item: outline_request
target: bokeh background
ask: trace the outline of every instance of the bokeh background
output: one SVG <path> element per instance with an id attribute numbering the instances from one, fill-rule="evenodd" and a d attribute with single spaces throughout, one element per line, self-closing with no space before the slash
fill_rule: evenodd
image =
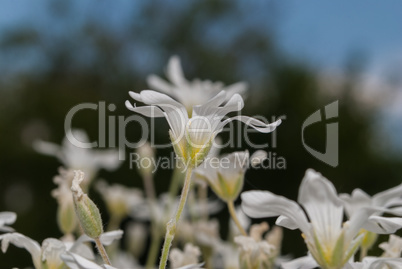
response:
<path id="1" fill-rule="evenodd" d="M 55 186 L 51 180 L 60 164 L 56 159 L 38 154 L 32 148 L 32 142 L 39 139 L 60 143 L 64 135 L 64 118 L 70 108 L 80 103 L 105 101 L 117 105 L 117 110 L 107 115 L 131 115 L 124 105 L 130 90 L 138 91 L 147 88 L 146 77 L 150 74 L 164 75 L 164 69 L 170 56 L 177 55 L 181 57 L 186 77 L 192 79 L 197 77 L 230 84 L 239 81 L 246 81 L 250 88 L 243 115 L 284 116 L 287 118 L 277 130 L 277 147 L 266 149 L 286 159 L 286 169 L 250 170 L 246 176 L 245 189 L 266 189 L 296 200 L 298 186 L 306 169 L 311 167 L 321 172 L 333 182 L 339 192 L 348 192 L 359 187 L 372 194 L 401 183 L 402 175 L 402 14 L 402 2 L 396 1 L 266 1 L 260 0 L 214 1 L 210 0 L 172 1 L 141 0 L 133 1 L 80 1 L 23 0 L 17 1 L 1 1 L 0 22 L 0 211 L 15 211 L 19 216 L 13 227 L 18 231 L 40 242 L 47 237 L 60 237 L 55 216 L 57 203 L 49 194 Z M 333 168 L 311 156 L 304 148 L 301 141 L 301 127 L 304 120 L 315 111 L 339 99 L 339 166 Z M 101 171 L 100 176 L 111 183 L 116 182 L 140 187 L 142 183 L 138 173 L 125 162 L 116 172 Z M 29 253 L 11 246 L 7 254 L 0 254 L 0 268 L 23 267 L 31 264 Z M 87 111 L 74 118 L 73 126 L 87 131 L 92 139 L 98 138 L 98 114 L 94 111 Z M 312 148 L 325 151 L 325 121 L 306 129 L 306 141 Z M 285 233 L 283 253 L 299 256 L 307 252 L 297 231 Z M 158 171 L 155 178 L 158 194 L 166 191 L 172 171 Z M 167 124 L 162 120 L 156 139 L 162 142 L 168 141 Z M 126 133 L 129 140 L 139 136 L 139 129 L 133 124 L 127 126 Z M 253 141 L 270 141 L 271 135 L 252 134 Z M 227 211 L 223 210 L 219 216 L 222 220 L 222 234 L 226 232 Z M 91 191 L 91 196 L 104 209 L 103 202 L 95 191 Z M 158 150 L 158 156 L 170 155 L 171 149 Z M 106 223 L 108 215 L 103 213 Z"/>

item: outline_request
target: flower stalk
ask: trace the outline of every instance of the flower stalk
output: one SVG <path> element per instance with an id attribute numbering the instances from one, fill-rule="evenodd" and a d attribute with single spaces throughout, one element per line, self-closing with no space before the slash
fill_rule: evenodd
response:
<path id="1" fill-rule="evenodd" d="M 227 203 L 229 211 L 230 214 L 234 222 L 241 233 L 242 235 L 247 236 L 247 234 L 243 227 L 242 226 L 236 214 L 235 207 L 233 201 L 228 201 Z"/>
<path id="2" fill-rule="evenodd" d="M 169 255 L 170 248 L 176 232 L 176 226 L 179 221 L 185 205 L 187 199 L 191 184 L 191 178 L 193 167 L 189 166 L 186 171 L 186 175 L 179 204 L 176 212 L 172 219 L 168 222 L 166 232 L 165 239 L 162 251 L 162 254 L 160 262 L 159 269 L 166 269 L 167 262 Z"/>

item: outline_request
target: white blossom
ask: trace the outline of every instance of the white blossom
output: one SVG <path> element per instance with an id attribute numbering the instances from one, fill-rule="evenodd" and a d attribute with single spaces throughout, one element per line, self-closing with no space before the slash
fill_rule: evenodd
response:
<path id="1" fill-rule="evenodd" d="M 185 106 L 190 115 L 194 106 L 203 104 L 216 95 L 222 90 L 224 90 L 228 93 L 227 98 L 229 98 L 236 93 L 243 94 L 247 91 L 247 84 L 243 82 L 239 82 L 225 87 L 222 82 L 214 82 L 207 80 L 203 81 L 195 78 L 193 81 L 187 81 L 184 76 L 179 57 L 175 56 L 172 56 L 169 61 L 167 66 L 166 73 L 167 78 L 170 80 L 171 84 L 167 82 L 155 75 L 150 75 L 147 80 L 150 88 L 154 90 L 162 92 L 174 98 Z"/>
<path id="2" fill-rule="evenodd" d="M 251 165 L 255 166 L 266 158 L 266 152 L 260 150 L 258 151 L 250 157 L 248 151 L 233 152 L 220 158 L 215 157 L 207 158 L 205 162 L 196 168 L 194 172 L 195 177 L 205 180 L 216 194 L 223 200 L 227 202 L 230 201 L 235 201 L 243 188 L 244 180 L 244 176 L 247 169 Z"/>
<path id="3" fill-rule="evenodd" d="M 90 144 L 88 136 L 83 130 L 77 129 L 72 129 L 63 140 L 61 146 L 53 143 L 39 140 L 34 142 L 33 146 L 36 151 L 43 154 L 53 156 L 59 159 L 67 169 L 80 170 L 84 171 L 89 181 L 93 180 L 99 170 L 103 168 L 109 171 L 112 171 L 118 168 L 122 162 L 119 160 L 118 151 L 113 149 L 100 150 L 94 149 L 88 144 Z M 76 141 L 70 141 L 74 139 Z"/>
<path id="4" fill-rule="evenodd" d="M 120 219 L 124 217 L 131 211 L 136 207 L 144 203 L 145 202 L 143 194 L 141 190 L 136 188 L 129 188 L 125 186 L 119 184 L 115 184 L 109 185 L 105 180 L 101 180 L 96 183 L 95 187 L 102 196 L 106 204 L 109 213 L 113 216 L 115 216 Z"/>
<path id="5" fill-rule="evenodd" d="M 376 210 L 368 208 L 361 209 L 354 213 L 347 222 L 343 224 L 344 210 L 344 204 L 337 194 L 335 188 L 332 183 L 322 176 L 321 174 L 309 169 L 304 177 L 299 190 L 298 201 L 303 208 L 296 203 L 284 197 L 276 195 L 267 191 L 250 191 L 242 194 L 242 198 L 243 202 L 242 207 L 246 214 L 252 217 L 270 217 L 279 216 L 276 222 L 277 225 L 292 229 L 300 229 L 311 254 L 319 265 L 324 269 L 333 268 L 340 268 L 351 258 L 358 248 L 362 239 L 362 235 L 358 236 L 359 231 L 364 225 L 368 219 Z"/>
<path id="6" fill-rule="evenodd" d="M 170 260 L 172 269 L 175 269 L 184 266 L 192 264 L 197 264 L 200 256 L 201 256 L 201 252 L 199 248 L 190 243 L 187 243 L 184 247 L 183 251 L 177 248 L 173 248 L 170 252 L 169 259 Z"/>
<path id="7" fill-rule="evenodd" d="M 397 258 L 401 257 L 402 251 L 402 238 L 396 235 L 393 235 L 391 234 L 388 242 L 384 242 L 379 245 L 380 248 L 384 250 L 382 257 Z"/>
<path id="8" fill-rule="evenodd" d="M 225 119 L 222 119 L 230 112 L 240 111 L 244 105 L 242 97 L 238 94 L 235 94 L 225 103 L 228 94 L 223 90 L 205 104 L 194 106 L 192 111 L 192 115 L 190 118 L 185 107 L 180 103 L 174 100 L 168 96 L 154 91 L 145 90 L 138 93 L 130 92 L 130 95 L 135 101 L 142 102 L 148 106 L 137 107 L 126 101 L 127 108 L 133 111 L 148 117 L 165 117 L 169 123 L 170 129 L 170 137 L 176 153 L 186 164 L 197 166 L 202 162 L 207 155 L 214 139 L 218 133 L 222 131 L 225 125 L 234 120 L 239 120 L 259 131 L 265 133 L 272 132 L 281 122 L 281 120 L 268 124 L 256 119 L 249 117 L 240 115 Z"/>
<path id="9" fill-rule="evenodd" d="M 84 243 L 92 240 L 88 236 L 84 235 L 75 241 L 63 241 L 53 238 L 48 238 L 43 241 L 42 246 L 36 241 L 19 233 L 8 233 L 6 234 L 0 235 L 1 247 L 4 254 L 7 250 L 10 243 L 20 248 L 25 248 L 31 255 L 34 267 L 37 269 L 45 269 L 49 268 L 60 269 L 64 268 L 64 264 L 60 256 L 67 251 L 76 253 L 89 259 L 94 258 L 92 251 Z M 104 245 L 110 245 L 113 240 L 120 239 L 122 235 L 122 231 L 112 231 L 101 235 L 100 240 Z"/>

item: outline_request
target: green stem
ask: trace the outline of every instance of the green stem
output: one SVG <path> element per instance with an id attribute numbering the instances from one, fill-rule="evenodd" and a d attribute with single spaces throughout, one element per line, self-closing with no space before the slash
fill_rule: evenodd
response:
<path id="1" fill-rule="evenodd" d="M 176 213 L 173 217 L 167 224 L 165 239 L 162 251 L 162 255 L 161 260 L 159 265 L 159 269 L 165 269 L 166 267 L 171 244 L 174 238 L 176 230 L 176 226 L 180 219 L 183 210 L 186 203 L 187 198 L 190 188 L 191 183 L 192 167 L 188 167 L 186 173 L 185 180 L 181 195 L 180 200 Z"/>
<path id="2" fill-rule="evenodd" d="M 150 247 L 148 253 L 147 261 L 146 262 L 146 269 L 153 269 L 155 265 L 155 262 L 158 256 L 159 249 L 160 243 L 160 236 L 159 231 L 156 226 L 156 223 L 152 225 L 152 239 Z"/>
<path id="3" fill-rule="evenodd" d="M 239 219 L 238 219 L 236 214 L 234 205 L 233 201 L 228 201 L 227 203 L 230 214 L 232 218 L 242 235 L 247 236 L 247 234 L 244 229 L 241 225 Z"/>
<path id="4" fill-rule="evenodd" d="M 94 239 L 99 253 L 101 256 L 105 264 L 111 265 L 111 263 L 104 247 L 101 242 L 99 238 L 95 238 L 97 239 Z"/>

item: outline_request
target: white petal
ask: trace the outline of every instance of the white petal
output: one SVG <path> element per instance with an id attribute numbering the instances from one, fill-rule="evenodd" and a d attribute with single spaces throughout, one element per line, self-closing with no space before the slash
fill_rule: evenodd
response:
<path id="1" fill-rule="evenodd" d="M 174 83 L 176 86 L 180 87 L 184 87 L 188 84 L 185 78 L 181 67 L 180 60 L 178 56 L 172 56 L 169 61 L 167 67 L 166 74 L 170 81 Z"/>
<path id="2" fill-rule="evenodd" d="M 233 84 L 226 87 L 225 88 L 224 90 L 227 92 L 229 98 L 233 95 L 237 93 L 243 96 L 247 90 L 248 86 L 248 84 L 244 82 L 240 82 Z"/>
<path id="3" fill-rule="evenodd" d="M 66 253 L 61 255 L 61 258 L 70 269 L 103 269 L 105 268 L 101 266 L 78 255 L 74 253 L 68 252 Z"/>
<path id="4" fill-rule="evenodd" d="M 13 212 L 0 212 L 0 231 L 5 232 L 12 232 L 15 230 L 10 227 L 5 226 L 5 225 L 9 225 L 14 223 L 16 220 L 17 215 Z"/>
<path id="5" fill-rule="evenodd" d="M 369 218 L 367 223 L 365 223 L 364 228 L 372 232 L 379 234 L 387 234 L 394 233 L 401 228 L 402 228 L 402 218 L 391 217 L 371 216 Z"/>
<path id="6" fill-rule="evenodd" d="M 147 117 L 156 118 L 161 117 L 165 117 L 165 115 L 161 109 L 159 107 L 155 106 L 143 106 L 137 107 L 133 106 L 128 100 L 125 103 L 126 107 L 130 110 L 145 116 Z"/>
<path id="7" fill-rule="evenodd" d="M 0 240 L 2 241 L 1 248 L 4 254 L 5 251 L 6 253 L 9 243 L 11 243 L 15 245 L 15 246 L 20 248 L 24 248 L 30 253 L 35 267 L 37 268 L 41 268 L 41 248 L 39 244 L 35 241 L 19 233 L 10 233 L 6 234 L 0 235 Z"/>
<path id="8" fill-rule="evenodd" d="M 341 227 L 343 220 L 343 202 L 338 197 L 335 188 L 331 182 L 318 173 L 311 169 L 308 169 L 301 183 L 299 190 L 298 202 L 304 207 L 318 237 L 319 239 L 324 241 L 323 244 L 331 242 L 335 243 L 341 231 Z"/>
<path id="9" fill-rule="evenodd" d="M 400 205 L 402 205 L 402 184 L 388 190 L 381 192 L 373 196 L 373 204 L 376 206 L 385 206 L 390 200 L 394 200 L 394 199 L 398 200 Z"/>
<path id="10" fill-rule="evenodd" d="M 276 225 L 281 226 L 287 228 L 291 230 L 294 230 L 299 228 L 299 224 L 297 223 L 293 220 L 289 218 L 282 215 L 278 217 L 275 223 Z"/>
<path id="11" fill-rule="evenodd" d="M 225 120 L 220 124 L 219 129 L 220 130 L 228 123 L 232 121 L 236 120 L 240 121 L 257 130 L 260 132 L 264 133 L 268 133 L 274 131 L 278 125 L 279 126 L 281 124 L 281 120 L 279 120 L 270 124 L 266 124 L 263 122 L 254 118 L 246 116 L 236 116 Z"/>
<path id="12" fill-rule="evenodd" d="M 170 95 L 175 96 L 175 92 L 172 87 L 171 85 L 159 77 L 155 75 L 151 75 L 147 77 L 147 82 L 150 88 L 154 89 L 167 94 Z"/>
<path id="13" fill-rule="evenodd" d="M 339 196 L 344 202 L 345 207 L 347 215 L 350 217 L 352 216 L 354 212 L 365 206 L 370 206 L 371 204 L 371 197 L 361 189 L 354 189 L 351 196 L 348 194 L 340 194 Z"/>
<path id="14" fill-rule="evenodd" d="M 104 233 L 100 236 L 100 240 L 102 244 L 107 246 L 108 245 L 112 244 L 112 242 L 116 240 L 120 240 L 122 237 L 124 232 L 121 230 L 114 230 L 116 231 L 112 231 Z"/>
<path id="15" fill-rule="evenodd" d="M 32 147 L 33 145 L 34 150 L 42 154 L 59 157 L 61 149 L 59 145 L 50 142 L 46 142 L 41 140 L 36 140 L 35 142 L 34 140 Z"/>
<path id="16" fill-rule="evenodd" d="M 100 236 L 100 240 L 103 245 L 109 245 L 115 240 L 119 240 L 121 239 L 124 232 L 121 230 L 114 230 L 116 231 L 112 231 L 104 233 Z M 89 241 L 94 242 L 94 240 L 86 235 L 84 234 L 77 239 L 70 251 L 73 251 L 77 245 L 84 243 L 82 242 L 87 242 Z"/>
<path id="17" fill-rule="evenodd" d="M 398 269 L 402 268 L 402 258 L 383 258 L 371 257 L 367 257 L 363 259 L 363 265 L 362 269 L 382 269 L 386 266 L 387 269 Z"/>
<path id="18" fill-rule="evenodd" d="M 184 106 L 176 101 L 170 97 L 164 94 L 153 91 L 148 90 L 144 90 L 139 94 L 132 92 L 129 93 L 131 97 L 144 103 L 148 105 L 153 105 L 159 107 L 163 111 L 166 118 L 171 128 L 175 138 L 180 138 L 184 136 L 184 129 L 188 120 L 188 116 L 187 111 Z M 132 108 L 128 107 L 135 112 L 136 108 Z"/>
<path id="19" fill-rule="evenodd" d="M 193 107 L 193 117 L 196 116 L 209 116 L 217 114 L 217 112 L 220 108 L 219 107 L 225 100 L 227 95 L 225 91 L 220 91 L 219 93 L 209 100 L 205 104 L 199 105 Z"/>
<path id="20" fill-rule="evenodd" d="M 116 170 L 122 163 L 122 162 L 119 158 L 119 152 L 116 150 L 110 149 L 112 150 L 97 150 L 93 157 L 94 159 L 93 161 L 97 167 L 101 167 L 107 169 L 105 170 L 111 171 Z"/>
<path id="21" fill-rule="evenodd" d="M 250 162 L 251 166 L 255 167 L 256 166 L 264 161 L 267 157 L 267 152 L 263 150 L 258 150 L 252 154 L 250 158 Z"/>
<path id="22" fill-rule="evenodd" d="M 306 234 L 310 233 L 309 232 L 309 224 L 305 215 L 303 211 L 298 204 L 284 197 L 275 195 L 267 191 L 248 191 L 241 194 L 242 201 L 242 208 L 245 213 L 251 217 L 255 218 L 270 217 L 278 216 L 282 215 L 290 219 L 293 223 L 297 223 L 300 230 Z"/>
<path id="23" fill-rule="evenodd" d="M 12 212 L 11 212 L 3 211 L 5 212 L 0 212 L 0 223 L 3 223 L 8 225 L 12 224 L 16 221 L 16 217 L 17 217 L 16 213 Z"/>
<path id="24" fill-rule="evenodd" d="M 283 269 L 310 269 L 318 267 L 318 265 L 314 259 L 310 256 L 307 256 L 299 258 L 293 260 L 289 262 L 282 263 L 281 265 Z"/>

